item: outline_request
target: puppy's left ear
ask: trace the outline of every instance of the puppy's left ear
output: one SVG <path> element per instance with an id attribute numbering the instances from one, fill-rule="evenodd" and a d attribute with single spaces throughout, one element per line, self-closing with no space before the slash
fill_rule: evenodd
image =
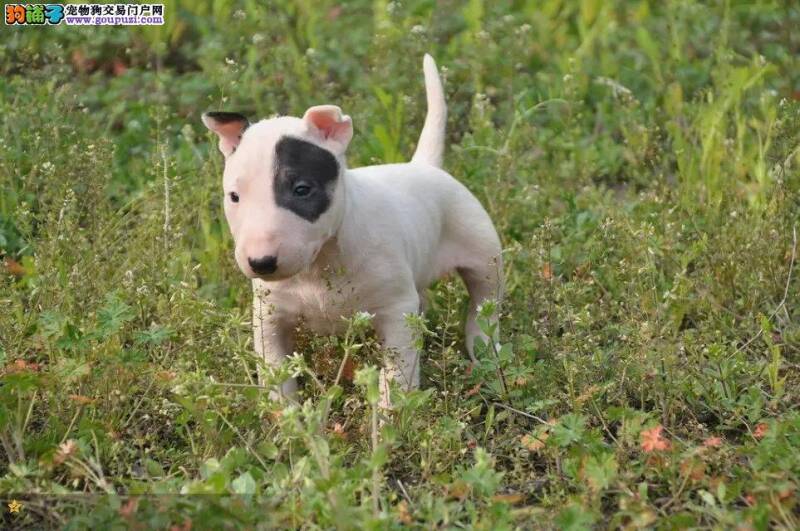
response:
<path id="1" fill-rule="evenodd" d="M 320 139 L 331 145 L 339 154 L 343 154 L 353 136 L 353 128 L 351 118 L 347 115 L 343 115 L 341 110 L 338 106 L 332 105 L 322 105 L 309 108 L 305 113 L 303 119 L 308 125 L 312 132 L 316 133 Z"/>
<path id="2" fill-rule="evenodd" d="M 240 142 L 242 135 L 249 125 L 248 119 L 244 116 L 238 113 L 226 112 L 207 112 L 202 115 L 202 121 L 207 128 L 217 134 L 219 138 L 219 149 L 226 158 L 232 154 Z"/>

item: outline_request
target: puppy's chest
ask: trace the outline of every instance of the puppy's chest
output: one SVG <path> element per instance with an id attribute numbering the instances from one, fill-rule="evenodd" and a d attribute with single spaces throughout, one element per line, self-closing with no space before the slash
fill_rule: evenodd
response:
<path id="1" fill-rule="evenodd" d="M 345 319 L 360 310 L 367 309 L 368 301 L 363 300 L 362 290 L 356 281 L 343 273 L 325 272 L 325 274 L 302 276 L 285 285 L 273 290 L 269 297 L 271 303 L 282 313 L 292 320 L 300 323 L 317 334 L 337 334 L 346 328 Z"/>

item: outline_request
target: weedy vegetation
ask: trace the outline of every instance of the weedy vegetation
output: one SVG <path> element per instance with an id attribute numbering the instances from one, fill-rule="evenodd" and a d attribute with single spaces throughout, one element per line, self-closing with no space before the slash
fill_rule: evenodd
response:
<path id="1" fill-rule="evenodd" d="M 207 2 L 167 1 L 164 27 L 4 27 L 0 49 L 0 372 L 0 498 L 23 502 L 20 514 L 3 514 L 2 526 L 69 529 L 370 528 L 787 528 L 800 528 L 800 259 L 798 245 L 800 203 L 800 9 L 791 1 L 740 2 L 555 0 L 486 2 L 482 0 Z M 457 279 L 441 280 L 430 293 L 430 310 L 415 322 L 424 351 L 422 390 L 400 395 L 389 420 L 376 408 L 378 349 L 366 315 L 355 315 L 344 338 L 303 337 L 297 354 L 283 370 L 301 375 L 303 404 L 283 408 L 258 387 L 250 327 L 250 287 L 235 267 L 222 213 L 221 158 L 198 116 L 208 109 L 240 110 L 253 117 L 301 113 L 310 105 L 334 101 L 351 114 L 357 131 L 348 156 L 351 166 L 408 159 L 426 112 L 420 59 L 431 51 L 443 69 L 450 112 L 446 168 L 476 193 L 492 215 L 504 242 L 508 296 L 501 306 L 501 348 L 483 348 L 474 367 L 464 355 L 462 325 L 467 295 Z"/>

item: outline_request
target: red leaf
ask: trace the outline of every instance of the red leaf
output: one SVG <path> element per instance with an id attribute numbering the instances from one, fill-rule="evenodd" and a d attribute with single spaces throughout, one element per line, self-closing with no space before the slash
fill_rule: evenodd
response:
<path id="1" fill-rule="evenodd" d="M 663 426 L 659 425 L 647 430 L 643 430 L 640 435 L 641 437 L 641 446 L 644 451 L 648 453 L 656 451 L 668 450 L 670 447 L 670 442 L 662 436 Z"/>

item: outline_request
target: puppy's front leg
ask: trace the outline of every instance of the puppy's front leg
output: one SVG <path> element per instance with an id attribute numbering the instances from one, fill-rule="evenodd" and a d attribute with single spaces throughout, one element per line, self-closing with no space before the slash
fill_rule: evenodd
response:
<path id="1" fill-rule="evenodd" d="M 414 332 L 407 324 L 406 315 L 417 313 L 419 306 L 419 299 L 416 295 L 409 300 L 376 313 L 374 324 L 375 329 L 384 347 L 388 351 L 380 376 L 380 406 L 385 409 L 391 408 L 389 381 L 395 381 L 405 390 L 415 389 L 419 387 L 420 362 L 419 353 L 414 345 L 415 341 Z"/>
<path id="2" fill-rule="evenodd" d="M 254 298 L 253 315 L 254 346 L 256 352 L 264 360 L 265 364 L 271 367 L 278 367 L 283 363 L 287 356 L 291 355 L 294 346 L 293 327 L 291 321 L 282 316 L 275 313 L 273 308 L 257 294 Z M 270 397 L 275 400 L 286 399 L 296 399 L 297 383 L 294 378 L 289 378 L 277 388 L 270 391 Z M 259 370 L 259 379 L 262 384 L 264 379 L 263 371 Z"/>

